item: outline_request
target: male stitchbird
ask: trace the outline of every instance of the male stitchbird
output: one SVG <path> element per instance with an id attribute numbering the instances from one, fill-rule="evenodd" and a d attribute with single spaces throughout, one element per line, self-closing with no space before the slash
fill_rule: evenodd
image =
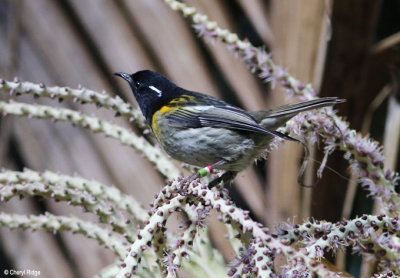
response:
<path id="1" fill-rule="evenodd" d="M 131 74 L 119 72 L 115 74 L 126 80 L 129 84 L 145 118 L 152 131 L 166 152 L 173 158 L 191 165 L 207 167 L 212 170 L 211 166 L 220 169 L 227 170 L 231 179 L 236 173 L 244 169 L 261 156 L 274 136 L 293 141 L 299 141 L 275 130 L 283 125 L 291 118 L 300 112 L 332 105 L 344 101 L 335 97 L 320 98 L 291 105 L 280 106 L 272 109 L 257 111 L 246 111 L 208 95 L 183 89 L 172 82 L 167 78 L 159 73 L 148 70 L 144 70 Z"/>

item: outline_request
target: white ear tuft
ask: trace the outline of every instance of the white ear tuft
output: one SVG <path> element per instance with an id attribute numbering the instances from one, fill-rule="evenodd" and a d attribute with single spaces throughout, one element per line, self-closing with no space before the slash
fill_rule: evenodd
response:
<path id="1" fill-rule="evenodd" d="M 162 91 L 157 88 L 153 86 L 149 86 L 149 88 L 157 93 L 158 97 L 161 97 L 162 95 Z"/>

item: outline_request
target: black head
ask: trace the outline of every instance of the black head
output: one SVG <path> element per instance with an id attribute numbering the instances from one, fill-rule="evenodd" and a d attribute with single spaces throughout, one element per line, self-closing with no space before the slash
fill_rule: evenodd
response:
<path id="1" fill-rule="evenodd" d="M 115 75 L 120 76 L 128 82 L 139 105 L 142 112 L 148 122 L 151 123 L 152 115 L 163 106 L 167 104 L 171 100 L 176 97 L 179 97 L 182 93 L 180 88 L 178 87 L 166 77 L 156 72 L 148 70 L 142 70 L 144 71 L 139 71 L 133 74 L 129 74 L 120 72 L 115 73 Z"/>

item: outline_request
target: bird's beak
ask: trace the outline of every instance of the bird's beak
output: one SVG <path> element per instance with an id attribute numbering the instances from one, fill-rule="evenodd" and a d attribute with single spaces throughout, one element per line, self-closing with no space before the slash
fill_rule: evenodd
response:
<path id="1" fill-rule="evenodd" d="M 121 77 L 127 81 L 127 82 L 131 83 L 133 81 L 131 75 L 126 73 L 120 72 L 115 72 L 117 73 L 113 73 L 117 76 Z"/>

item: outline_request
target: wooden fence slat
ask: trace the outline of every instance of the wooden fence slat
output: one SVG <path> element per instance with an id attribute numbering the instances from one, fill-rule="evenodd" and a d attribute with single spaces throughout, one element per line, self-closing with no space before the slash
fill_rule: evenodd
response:
<path id="1" fill-rule="evenodd" d="M 325 8 L 326 10 L 325 1 L 312 1 L 306 5 L 298 1 L 293 1 L 289 0 L 283 1 L 271 1 L 271 22 L 275 38 L 272 48 L 272 52 L 277 63 L 282 65 L 286 69 L 294 76 L 305 84 L 314 82 L 315 71 L 319 63 L 323 63 L 323 61 L 317 59 L 319 50 L 321 52 L 320 40 L 326 41 L 326 33 L 323 33 L 321 26 L 327 22 Z M 267 193 L 267 197 L 271 208 L 271 214 L 268 218 L 272 224 L 276 224 L 286 220 L 290 217 L 294 217 L 299 216 L 304 217 L 308 215 L 300 215 L 301 209 L 301 188 L 297 182 L 299 163 L 301 160 L 301 145 L 286 142 L 284 146 L 280 146 L 278 150 L 272 152 L 269 167 L 269 181 L 270 189 Z M 281 103 L 285 96 L 280 92 L 276 92 L 273 96 L 275 99 L 276 103 Z"/>
<path id="2" fill-rule="evenodd" d="M 180 86 L 186 89 L 203 92 L 212 95 L 217 96 L 218 90 L 215 81 L 211 74 L 197 44 L 197 40 L 193 34 L 193 31 L 189 29 L 186 22 L 173 11 L 168 8 L 162 1 L 149 1 L 145 0 L 129 1 L 123 2 L 130 15 L 134 22 L 141 31 L 148 42 L 152 46 L 154 54 L 160 63 L 161 67 L 169 77 Z"/>

